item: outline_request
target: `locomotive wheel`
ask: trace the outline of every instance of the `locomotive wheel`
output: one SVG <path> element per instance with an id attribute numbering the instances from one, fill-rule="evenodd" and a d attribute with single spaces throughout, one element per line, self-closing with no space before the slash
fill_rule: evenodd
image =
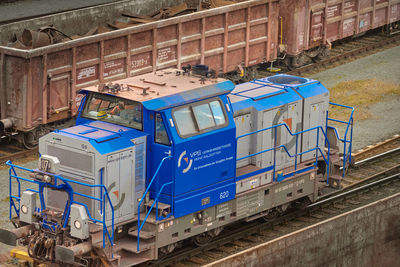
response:
<path id="1" fill-rule="evenodd" d="M 294 206 L 299 209 L 304 209 L 309 205 L 312 203 L 312 202 L 309 197 L 306 196 L 306 197 L 301 198 L 294 202 Z"/>
<path id="2" fill-rule="evenodd" d="M 86 266 L 91 267 L 100 267 L 104 265 L 103 262 L 102 262 L 100 257 L 96 256 L 93 253 L 91 256 L 87 257 L 84 258 L 87 264 Z"/>
<path id="3" fill-rule="evenodd" d="M 198 246 L 200 247 L 205 245 L 209 243 L 212 239 L 220 234 L 224 228 L 225 227 L 221 226 L 207 232 L 200 234 L 192 238 L 193 243 Z"/>
<path id="4" fill-rule="evenodd" d="M 177 246 L 177 243 L 174 243 L 170 244 L 166 246 L 160 248 L 159 251 L 158 259 L 161 260 L 167 255 L 172 252 L 174 251 Z"/>
<path id="5" fill-rule="evenodd" d="M 224 228 L 225 227 L 218 227 L 214 229 L 209 232 L 210 233 L 212 237 L 216 237 L 217 236 L 221 233 Z"/>
<path id="6" fill-rule="evenodd" d="M 276 218 L 279 217 L 280 213 L 275 209 L 274 209 L 270 211 L 269 210 L 268 214 L 262 217 L 264 220 L 265 221 L 271 221 L 271 220 Z"/>
<path id="7" fill-rule="evenodd" d="M 198 246 L 201 247 L 207 245 L 213 238 L 214 237 L 207 232 L 198 235 L 192 238 L 193 243 Z"/>

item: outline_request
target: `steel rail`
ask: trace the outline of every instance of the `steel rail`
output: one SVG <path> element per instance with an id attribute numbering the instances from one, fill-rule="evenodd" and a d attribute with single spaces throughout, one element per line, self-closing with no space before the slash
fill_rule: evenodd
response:
<path id="1" fill-rule="evenodd" d="M 375 155 L 370 157 L 356 162 L 354 164 L 356 167 L 365 163 L 381 157 L 392 154 L 393 153 L 400 151 L 400 147 L 394 149 Z"/>
<path id="2" fill-rule="evenodd" d="M 396 178 L 400 178 L 400 172 L 396 174 L 392 175 L 367 184 L 362 186 L 357 187 L 353 189 L 333 196 L 329 198 L 323 199 L 316 202 L 307 206 L 308 209 L 321 206 L 322 205 L 333 202 L 334 201 L 342 198 L 346 198 L 348 196 L 370 188 L 390 181 Z"/>
<path id="3" fill-rule="evenodd" d="M 9 160 L 14 160 L 19 159 L 33 155 L 37 154 L 38 152 L 38 148 L 33 148 L 35 149 L 30 149 L 28 150 L 26 149 L 12 153 L 2 156 L 0 156 L 0 164 L 4 164 Z M 4 151 L 3 149 L 2 151 Z"/>

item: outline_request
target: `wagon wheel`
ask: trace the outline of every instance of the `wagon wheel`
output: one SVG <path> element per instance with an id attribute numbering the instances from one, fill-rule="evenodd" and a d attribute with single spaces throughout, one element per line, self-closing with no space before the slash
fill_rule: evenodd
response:
<path id="1" fill-rule="evenodd" d="M 34 149 L 38 144 L 38 140 L 33 132 L 27 132 L 23 134 L 22 140 L 23 146 L 27 149 Z"/>
<path id="2" fill-rule="evenodd" d="M 283 62 L 284 66 L 290 71 L 294 69 L 296 69 L 292 66 L 291 61 L 291 59 L 289 57 L 285 57 L 284 61 Z"/>
<path id="3" fill-rule="evenodd" d="M 328 47 L 322 47 L 320 52 L 317 56 L 316 58 L 319 60 L 322 60 L 328 58 L 330 55 L 330 49 L 329 51 Z"/>

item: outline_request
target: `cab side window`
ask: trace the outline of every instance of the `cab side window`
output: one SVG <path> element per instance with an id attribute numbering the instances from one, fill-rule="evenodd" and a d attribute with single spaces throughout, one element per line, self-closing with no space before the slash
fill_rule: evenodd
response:
<path id="1" fill-rule="evenodd" d="M 157 113 L 155 117 L 155 142 L 161 144 L 170 146 L 169 145 L 171 144 L 166 131 L 164 122 L 160 114 Z"/>
<path id="2" fill-rule="evenodd" d="M 192 104 L 177 108 L 173 112 L 173 117 L 180 137 L 184 138 L 192 136 L 213 130 L 219 128 L 224 127 L 227 123 L 226 115 L 223 109 L 223 106 L 220 101 L 216 99 L 212 99 Z"/>

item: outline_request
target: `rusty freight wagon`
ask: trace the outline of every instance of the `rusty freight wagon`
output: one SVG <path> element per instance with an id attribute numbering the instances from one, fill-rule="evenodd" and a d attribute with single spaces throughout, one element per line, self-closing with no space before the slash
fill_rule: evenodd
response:
<path id="1" fill-rule="evenodd" d="M 111 31 L 35 48 L 23 49 L 9 46 L 7 42 L 12 38 L 14 33 L 26 29 L 37 29 L 51 24 L 68 36 L 78 33 L 83 35 L 101 22 L 110 21 L 123 12 L 150 13 L 163 7 L 181 5 L 183 1 L 170 0 L 158 1 L 126 1 L 90 8 L 0 26 L 1 35 L 0 40 L 0 98 L 1 130 L 5 131 L 24 132 L 26 144 L 34 144 L 42 133 L 47 131 L 48 124 L 70 118 L 76 114 L 78 98 L 77 93 L 81 88 L 170 67 L 180 68 L 190 64 L 206 64 L 218 74 L 241 70 L 245 70 L 260 63 L 275 59 L 277 55 L 279 12 L 278 0 L 257 0 L 245 1 L 206 10 Z"/>
<path id="2" fill-rule="evenodd" d="M 283 44 L 287 45 L 286 52 L 294 67 L 301 66 L 310 58 L 323 56 L 330 52 L 328 49 L 332 42 L 363 33 L 369 30 L 378 28 L 386 25 L 388 30 L 399 30 L 400 12 L 400 0 L 295 0 L 280 0 L 280 14 L 282 17 Z"/>

